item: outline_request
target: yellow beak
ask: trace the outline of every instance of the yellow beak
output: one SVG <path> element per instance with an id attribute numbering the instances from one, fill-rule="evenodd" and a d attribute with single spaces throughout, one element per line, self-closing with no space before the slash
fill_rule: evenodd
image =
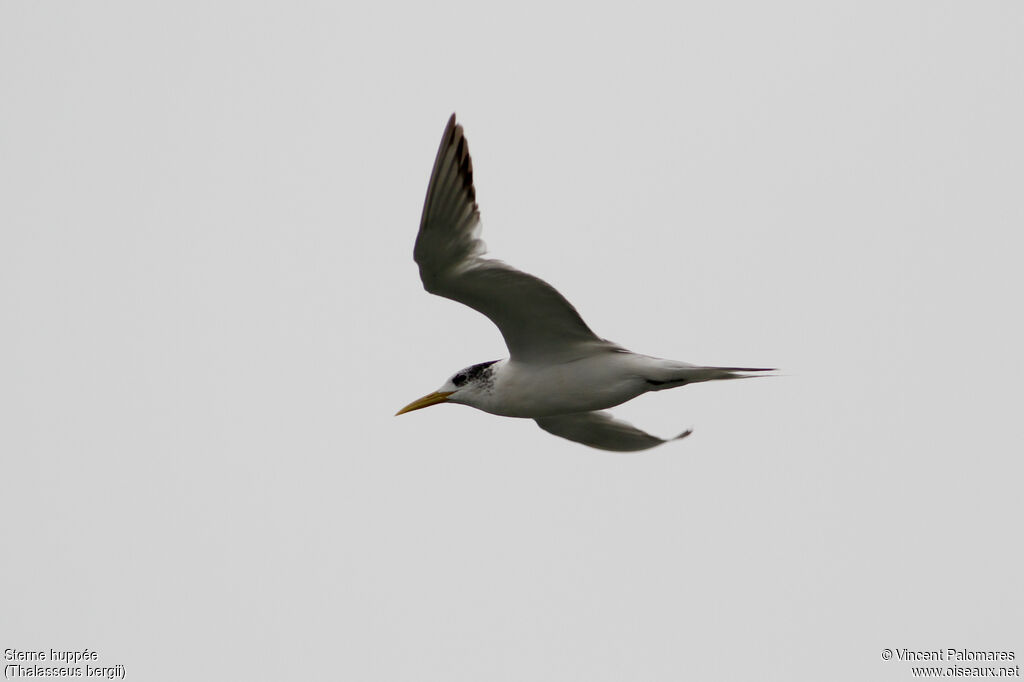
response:
<path id="1" fill-rule="evenodd" d="M 434 392 L 412 402 L 397 412 L 395 416 L 448 401 L 448 396 L 455 392 Z"/>

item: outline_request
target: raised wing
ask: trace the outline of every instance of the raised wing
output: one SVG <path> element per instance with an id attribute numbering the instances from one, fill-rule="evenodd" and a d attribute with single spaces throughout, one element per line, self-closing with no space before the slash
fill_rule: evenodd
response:
<path id="1" fill-rule="evenodd" d="M 595 411 L 540 418 L 535 420 L 542 429 L 554 435 L 598 449 L 614 451 L 636 451 L 648 449 L 670 441 L 685 438 L 693 432 L 689 429 L 674 438 L 664 439 L 652 435 L 638 429 L 627 422 L 615 418 L 607 411 Z"/>
<path id="2" fill-rule="evenodd" d="M 513 359 L 524 362 L 574 359 L 586 354 L 596 345 L 607 344 L 590 330 L 573 306 L 554 288 L 539 278 L 522 272 L 500 261 L 483 257 L 487 247 L 479 237 L 480 222 L 473 181 L 472 164 L 463 130 L 453 114 L 447 123 L 430 178 L 414 254 L 425 290 L 464 304 L 487 316 L 499 328 Z"/>

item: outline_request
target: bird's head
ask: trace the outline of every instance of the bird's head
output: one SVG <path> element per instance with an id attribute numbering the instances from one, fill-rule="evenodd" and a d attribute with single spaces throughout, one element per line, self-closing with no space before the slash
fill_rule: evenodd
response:
<path id="1" fill-rule="evenodd" d="M 479 398 L 490 392 L 494 384 L 494 365 L 497 360 L 474 365 L 463 369 L 448 378 L 444 384 L 437 390 L 412 402 L 397 412 L 396 416 L 409 412 L 445 402 L 450 402 L 474 405 L 480 402 Z"/>

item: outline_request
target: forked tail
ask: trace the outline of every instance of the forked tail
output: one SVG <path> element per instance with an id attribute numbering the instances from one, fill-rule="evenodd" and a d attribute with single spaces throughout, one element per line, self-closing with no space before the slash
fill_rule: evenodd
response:
<path id="1" fill-rule="evenodd" d="M 651 390 L 660 390 L 689 384 L 709 381 L 748 378 L 763 376 L 770 376 L 765 373 L 777 371 L 771 368 L 708 367 L 688 365 L 683 363 L 666 363 L 665 367 L 654 376 L 646 379 L 651 386 Z"/>

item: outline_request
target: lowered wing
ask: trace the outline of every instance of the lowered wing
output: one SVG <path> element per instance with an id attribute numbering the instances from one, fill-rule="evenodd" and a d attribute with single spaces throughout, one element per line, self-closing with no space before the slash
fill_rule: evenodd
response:
<path id="1" fill-rule="evenodd" d="M 638 429 L 627 422 L 617 419 L 604 410 L 539 418 L 535 420 L 542 429 L 554 435 L 598 449 L 614 451 L 636 451 L 648 449 L 670 441 L 685 438 L 693 432 L 689 429 L 674 438 L 664 439 L 652 435 Z"/>

